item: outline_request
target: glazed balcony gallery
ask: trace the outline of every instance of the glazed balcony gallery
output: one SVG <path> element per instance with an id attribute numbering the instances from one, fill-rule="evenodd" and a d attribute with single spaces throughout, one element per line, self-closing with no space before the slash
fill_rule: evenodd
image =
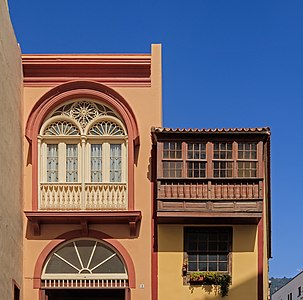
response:
<path id="1" fill-rule="evenodd" d="M 51 113 L 42 126 L 38 137 L 39 161 L 40 190 L 39 195 L 39 210 L 70 210 L 127 209 L 127 135 L 125 127 L 120 118 L 114 111 L 106 106 L 91 101 L 79 100 L 63 105 Z"/>
<path id="2" fill-rule="evenodd" d="M 214 130 L 175 130 L 167 128 L 153 128 L 153 137 L 157 155 L 157 172 L 156 176 L 157 186 L 157 213 L 159 218 L 205 216 L 234 216 L 248 218 L 255 223 L 261 217 L 268 170 L 267 166 L 269 152 L 268 145 L 269 132 L 267 128 Z"/>

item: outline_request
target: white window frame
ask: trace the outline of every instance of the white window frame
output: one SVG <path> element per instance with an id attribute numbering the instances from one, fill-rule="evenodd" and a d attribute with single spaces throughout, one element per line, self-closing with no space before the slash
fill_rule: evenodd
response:
<path id="1" fill-rule="evenodd" d="M 81 177 L 82 172 L 81 167 L 81 163 L 82 159 L 80 142 L 79 137 L 71 139 L 72 138 L 64 137 L 60 138 L 56 137 L 54 138 L 48 137 L 43 139 L 41 144 L 40 167 L 41 165 L 40 174 L 41 178 L 40 182 L 43 183 L 57 184 L 62 183 L 68 183 L 73 184 L 81 183 Z M 71 144 L 78 145 L 78 180 L 74 182 L 66 182 L 66 146 Z M 58 145 L 58 182 L 47 182 L 47 144 L 54 144 Z"/>
<path id="2" fill-rule="evenodd" d="M 105 184 L 126 183 L 127 181 L 127 146 L 126 139 L 121 139 L 121 137 L 117 138 L 113 137 L 100 138 L 99 136 L 95 137 L 89 136 L 86 145 L 86 153 L 85 158 L 86 156 L 85 165 L 87 166 L 85 172 L 85 183 L 94 183 L 98 184 L 107 183 Z M 110 144 L 121 144 L 121 156 L 122 160 L 121 171 L 121 181 L 117 182 L 110 182 Z M 91 144 L 102 144 L 102 182 L 91 182 Z"/>

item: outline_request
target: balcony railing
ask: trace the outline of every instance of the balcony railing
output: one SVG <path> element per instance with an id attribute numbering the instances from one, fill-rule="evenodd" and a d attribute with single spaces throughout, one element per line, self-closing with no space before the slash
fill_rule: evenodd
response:
<path id="1" fill-rule="evenodd" d="M 157 211 L 158 217 L 170 217 L 174 218 L 178 217 L 182 218 L 190 216 L 201 217 L 214 216 L 218 217 L 223 216 L 239 217 L 240 215 L 254 221 L 261 215 L 263 208 L 263 201 L 264 195 L 263 182 L 263 178 L 220 178 L 190 179 L 186 178 L 172 179 L 159 178 L 157 184 Z"/>
<path id="2" fill-rule="evenodd" d="M 262 180 L 245 181 L 231 182 L 227 182 L 216 180 L 194 181 L 196 180 L 188 181 L 184 181 L 183 182 L 181 178 L 179 181 L 175 181 L 163 180 L 158 182 L 158 198 L 163 199 L 232 199 L 257 199 L 263 197 L 262 186 Z"/>
<path id="3" fill-rule="evenodd" d="M 128 206 L 127 197 L 127 188 L 126 183 L 108 183 L 104 184 L 86 183 L 84 185 L 71 183 L 42 183 L 40 186 L 40 196 L 39 209 L 42 210 L 127 210 Z"/>

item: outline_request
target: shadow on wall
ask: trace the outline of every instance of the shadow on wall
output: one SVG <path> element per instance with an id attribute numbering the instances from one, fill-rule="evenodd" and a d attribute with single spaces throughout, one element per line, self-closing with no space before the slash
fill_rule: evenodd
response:
<path id="1" fill-rule="evenodd" d="M 228 296 L 222 298 L 220 294 L 220 290 L 219 286 L 198 284 L 192 285 L 186 282 L 186 278 L 182 275 L 182 266 L 184 262 L 183 241 L 184 236 L 182 226 L 178 225 L 159 225 L 158 261 L 159 275 L 159 295 L 166 300 L 174 300 L 176 294 L 180 295 L 179 299 L 200 300 L 206 300 L 210 299 L 215 300 L 223 299 L 244 300 L 258 300 L 258 295 L 257 252 L 257 225 L 233 225 L 233 231 L 232 256 L 231 260 L 232 270 L 231 274 L 232 280 L 229 291 Z M 263 298 L 267 298 L 265 294 Z"/>
<path id="2" fill-rule="evenodd" d="M 236 233 L 233 229 L 233 235 L 232 252 L 237 253 L 254 252 L 255 247 L 257 242 L 257 225 L 234 225 L 233 228 L 236 228 Z M 165 227 L 165 231 L 167 231 L 166 237 L 170 238 L 160 239 L 158 247 L 158 252 L 183 252 L 184 247 L 183 243 L 183 239 L 184 235 L 183 230 L 180 225 L 170 225 L 167 224 L 163 225 L 159 225 L 163 228 Z M 184 227 L 203 226 L 207 227 L 211 227 L 215 225 L 184 225 Z M 221 225 L 217 227 L 233 227 L 231 225 Z M 164 229 L 159 229 L 161 231 Z"/>
<path id="3" fill-rule="evenodd" d="M 257 277 L 252 277 L 242 281 L 238 284 L 232 283 L 230 286 L 228 296 L 222 297 L 220 294 L 220 290 L 218 286 L 203 285 L 197 286 L 188 286 L 187 288 L 188 294 L 187 292 L 188 298 L 186 299 L 201 300 L 231 300 L 229 299 L 238 300 L 257 300 L 258 296 Z M 172 300 L 176 298 L 171 298 Z M 169 300 L 171 299 L 165 298 Z"/>

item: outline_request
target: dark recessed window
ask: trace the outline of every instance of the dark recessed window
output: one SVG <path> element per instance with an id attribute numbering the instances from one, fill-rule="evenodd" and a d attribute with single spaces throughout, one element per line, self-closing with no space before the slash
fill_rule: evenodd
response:
<path id="1" fill-rule="evenodd" d="M 20 289 L 18 288 L 16 284 L 14 284 L 14 300 L 20 300 Z"/>
<path id="2" fill-rule="evenodd" d="M 216 228 L 188 227 L 184 229 L 185 254 L 188 265 L 186 270 L 190 272 L 199 271 L 228 272 L 230 271 L 229 265 L 230 263 L 231 241 L 231 228 Z"/>

